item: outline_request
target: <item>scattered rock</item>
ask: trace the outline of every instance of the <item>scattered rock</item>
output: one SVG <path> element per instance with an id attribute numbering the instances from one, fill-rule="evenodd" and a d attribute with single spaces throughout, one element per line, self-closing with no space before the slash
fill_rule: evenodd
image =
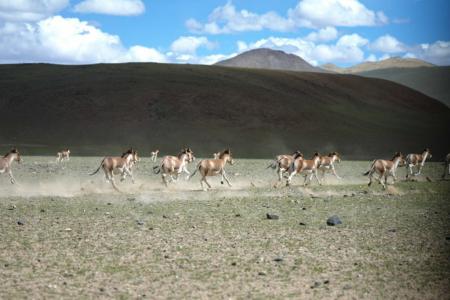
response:
<path id="1" fill-rule="evenodd" d="M 259 274 L 257 275 L 261 276 L 265 276 L 266 274 L 266 273 L 261 271 L 257 273 Z"/>
<path id="2" fill-rule="evenodd" d="M 306 210 L 305 206 L 304 208 L 303 206 L 302 210 Z"/>
<path id="3" fill-rule="evenodd" d="M 323 283 L 325 284 L 329 284 L 330 282 L 328 279 L 326 281 L 325 279 Z"/>
<path id="4" fill-rule="evenodd" d="M 70 228 L 65 228 L 64 231 L 69 232 L 73 230 Z"/>
<path id="5" fill-rule="evenodd" d="M 349 195 L 345 194 L 342 196 L 345 198 L 349 197 Z"/>
<path id="6" fill-rule="evenodd" d="M 45 209 L 41 209 L 40 212 L 43 213 L 45 212 Z"/>
<path id="7" fill-rule="evenodd" d="M 17 223 L 19 225 L 25 225 L 25 221 L 21 220 L 18 220 Z"/>
<path id="8" fill-rule="evenodd" d="M 136 220 L 137 225 L 144 225 L 144 222 L 140 220 Z"/>
<path id="9" fill-rule="evenodd" d="M 311 285 L 312 290 L 313 289 L 318 287 L 322 284 L 320 282 L 316 281 L 316 283 L 315 281 L 313 285 Z"/>
<path id="10" fill-rule="evenodd" d="M 104 292 L 106 290 L 102 287 L 98 289 L 101 291 L 99 292 Z"/>
<path id="11" fill-rule="evenodd" d="M 129 201 L 134 201 L 137 199 L 133 197 L 131 197 L 126 199 Z"/>
<path id="12" fill-rule="evenodd" d="M 348 290 L 352 288 L 350 284 L 347 284 L 343 286 L 344 291 L 345 290 Z"/>
<path id="13" fill-rule="evenodd" d="M 235 217 L 241 217 L 241 214 L 237 213 L 236 215 L 235 213 Z"/>
<path id="14" fill-rule="evenodd" d="M 108 202 L 107 205 L 112 205 L 112 203 L 110 202 Z"/>
<path id="15" fill-rule="evenodd" d="M 392 232 L 395 233 L 396 231 L 396 229 L 394 228 L 390 229 L 389 228 L 388 232 Z"/>
<path id="16" fill-rule="evenodd" d="M 162 218 L 167 219 L 168 219 L 168 216 L 164 215 L 163 214 Z"/>
<path id="17" fill-rule="evenodd" d="M 328 218 L 326 223 L 327 223 L 328 226 L 334 226 L 340 224 L 342 224 L 342 222 L 338 216 L 334 215 L 334 216 Z"/>
<path id="18" fill-rule="evenodd" d="M 284 259 L 281 257 L 277 257 L 273 259 L 275 260 L 273 261 L 278 262 L 282 262 Z"/>
<path id="19" fill-rule="evenodd" d="M 8 208 L 8 210 L 12 210 L 16 209 L 16 205 L 10 205 Z"/>
<path id="20" fill-rule="evenodd" d="M 302 222 L 300 222 L 299 225 L 304 226 L 306 226 L 306 224 Z"/>
<path id="21" fill-rule="evenodd" d="M 267 213 L 266 215 L 267 219 L 274 220 L 278 220 L 279 218 L 279 216 L 274 214 Z"/>
<path id="22" fill-rule="evenodd" d="M 236 266 L 238 264 L 236 262 L 232 262 L 231 264 L 232 266 Z"/>

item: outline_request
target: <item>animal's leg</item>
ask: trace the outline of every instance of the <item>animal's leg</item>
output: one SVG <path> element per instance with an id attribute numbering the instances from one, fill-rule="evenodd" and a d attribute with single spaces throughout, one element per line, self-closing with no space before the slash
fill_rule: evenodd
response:
<path id="1" fill-rule="evenodd" d="M 319 179 L 317 174 L 317 170 L 315 170 L 314 169 L 313 174 L 317 181 L 319 185 L 322 185 L 321 181 Z"/>
<path id="2" fill-rule="evenodd" d="M 162 175 L 163 184 L 164 183 L 166 187 L 168 187 L 168 183 L 166 177 L 167 176 L 164 172 Z"/>
<path id="3" fill-rule="evenodd" d="M 10 169 L 8 173 L 9 175 L 11 184 L 15 184 L 16 181 L 15 178 L 14 178 L 11 170 Z"/>
<path id="4" fill-rule="evenodd" d="M 187 180 L 188 180 L 191 174 L 187 169 L 187 168 L 185 165 L 183 168 L 183 171 L 187 174 L 186 179 Z"/>
<path id="5" fill-rule="evenodd" d="M 419 167 L 418 172 L 414 175 L 416 176 L 420 175 L 423 167 L 424 165 L 425 164 L 420 164 Z"/>
<path id="6" fill-rule="evenodd" d="M 135 182 L 134 177 L 132 173 L 131 169 L 125 168 L 124 170 L 124 174 L 129 175 L 131 178 L 133 185 Z"/>
<path id="7" fill-rule="evenodd" d="M 293 177 L 297 172 L 295 169 L 288 177 L 286 182 L 286 186 L 289 186 Z"/>
<path id="8" fill-rule="evenodd" d="M 379 179 L 378 177 L 379 183 L 383 186 L 384 190 L 386 187 L 383 181 L 384 180 L 382 180 L 385 175 L 386 171 L 384 169 L 380 174 Z"/>
<path id="9" fill-rule="evenodd" d="M 229 181 L 229 179 L 228 179 L 226 174 L 224 170 L 222 170 L 222 179 L 223 181 L 223 177 L 229 186 L 230 187 L 232 187 L 231 183 Z"/>
<path id="10" fill-rule="evenodd" d="M 206 175 L 205 177 L 204 175 L 203 180 L 207 185 L 209 189 L 210 188 L 211 190 L 211 186 L 208 182 L 206 178 Z"/>
<path id="11" fill-rule="evenodd" d="M 200 180 L 202 190 L 206 191 L 207 189 L 204 188 L 203 181 L 204 177 L 203 176 Z"/>
<path id="12" fill-rule="evenodd" d="M 370 187 L 372 183 L 373 177 L 373 173 L 372 169 L 369 173 L 369 181 L 368 186 Z"/>
<path id="13" fill-rule="evenodd" d="M 406 175 L 407 179 L 409 176 L 413 176 L 413 168 L 412 170 L 413 165 L 412 164 L 408 164 L 408 167 L 409 175 L 407 171 L 407 177 Z"/>
<path id="14" fill-rule="evenodd" d="M 338 176 L 335 170 L 335 169 L 334 165 L 331 166 L 332 170 L 332 171 L 334 175 L 337 179 L 342 179 L 342 178 Z"/>
<path id="15" fill-rule="evenodd" d="M 304 178 L 304 185 L 305 187 L 308 183 L 308 175 L 305 175 Z"/>

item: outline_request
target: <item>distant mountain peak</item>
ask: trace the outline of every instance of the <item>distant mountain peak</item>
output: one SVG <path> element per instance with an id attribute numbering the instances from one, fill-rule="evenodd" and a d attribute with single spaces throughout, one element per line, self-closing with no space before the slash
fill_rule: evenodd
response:
<path id="1" fill-rule="evenodd" d="M 313 66 L 297 55 L 286 53 L 280 50 L 275 50 L 267 48 L 259 48 L 257 49 L 253 49 L 242 53 L 232 58 L 218 62 L 215 65 L 231 67 L 248 68 L 263 69 L 282 70 L 306 72 L 327 72 L 319 68 Z"/>

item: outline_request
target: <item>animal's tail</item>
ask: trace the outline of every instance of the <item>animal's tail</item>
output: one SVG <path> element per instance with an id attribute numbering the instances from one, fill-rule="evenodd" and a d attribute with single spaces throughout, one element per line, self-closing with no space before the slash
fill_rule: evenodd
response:
<path id="1" fill-rule="evenodd" d="M 97 173 L 98 173 L 102 166 L 104 161 L 104 159 L 103 159 L 100 165 L 93 173 L 89 174 L 91 176 L 96 174 Z"/>
<path id="2" fill-rule="evenodd" d="M 376 160 L 372 161 L 372 162 L 368 171 L 362 174 L 364 176 L 370 175 L 368 174 L 373 170 L 375 163 Z"/>
<path id="3" fill-rule="evenodd" d="M 277 161 L 273 160 L 275 161 L 273 161 L 265 168 L 268 169 L 269 168 L 276 169 L 277 165 Z"/>
<path id="4" fill-rule="evenodd" d="M 192 172 L 188 179 L 189 180 L 196 174 L 200 167 L 200 165 L 202 161 L 200 161 L 197 165 L 197 166 L 193 173 Z"/>
<path id="5" fill-rule="evenodd" d="M 153 169 L 154 174 L 159 174 L 161 171 L 161 167 L 163 166 L 154 166 Z"/>

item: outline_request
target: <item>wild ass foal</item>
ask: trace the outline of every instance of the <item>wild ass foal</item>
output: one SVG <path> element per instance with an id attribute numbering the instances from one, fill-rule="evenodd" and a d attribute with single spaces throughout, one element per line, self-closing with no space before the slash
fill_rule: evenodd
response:
<path id="1" fill-rule="evenodd" d="M 341 179 L 342 178 L 337 175 L 334 165 L 335 161 L 336 162 L 340 163 L 341 160 L 339 155 L 337 152 L 334 152 L 330 153 L 326 156 L 321 156 L 320 159 L 319 170 L 321 170 L 322 174 L 322 180 L 325 176 L 325 172 L 330 170 L 337 179 Z"/>
<path id="2" fill-rule="evenodd" d="M 368 185 L 369 187 L 372 183 L 373 174 L 375 173 L 379 174 L 378 180 L 385 190 L 386 187 L 388 176 L 393 176 L 394 182 L 397 180 L 396 173 L 395 173 L 399 165 L 404 163 L 403 153 L 399 152 L 396 152 L 391 160 L 386 160 L 378 159 L 373 161 L 371 165 L 369 170 L 362 175 L 366 176 L 369 175 L 369 181 Z M 384 176 L 384 183 L 382 180 Z"/>
<path id="3" fill-rule="evenodd" d="M 128 174 L 131 178 L 134 184 L 134 178 L 131 169 L 134 164 L 138 161 L 138 157 L 137 152 L 131 148 L 123 153 L 121 157 L 105 157 L 102 161 L 100 165 L 97 170 L 90 174 L 91 176 L 96 174 L 102 168 L 105 174 L 106 180 L 111 183 L 114 189 L 120 192 L 115 183 L 114 178 L 114 174 L 121 174 L 121 181 L 123 181 Z"/>
<path id="4" fill-rule="evenodd" d="M 11 165 L 12 167 L 12 162 L 15 160 L 20 163 L 21 159 L 19 151 L 15 148 L 11 150 L 5 155 L 1 158 L 0 159 L 0 174 L 4 173 L 8 173 L 10 180 L 11 184 L 14 184 L 16 181 L 14 177 L 13 178 L 12 170 Z"/>
<path id="5" fill-rule="evenodd" d="M 61 162 L 65 160 L 69 161 L 70 159 L 70 150 L 67 148 L 57 153 L 56 163 L 57 161 L 57 163 Z"/>
<path id="6" fill-rule="evenodd" d="M 313 175 L 316 179 L 320 186 L 321 182 L 317 175 L 317 171 L 320 163 L 320 155 L 317 151 L 313 156 L 311 160 L 306 160 L 301 156 L 297 157 L 294 161 L 290 166 L 289 171 L 289 175 L 285 186 L 289 186 L 292 179 L 296 174 L 305 173 L 305 177 L 304 184 L 306 186 L 308 182 L 311 182 Z M 310 176 L 308 181 L 308 175 Z"/>
<path id="7" fill-rule="evenodd" d="M 184 172 L 188 174 L 186 179 L 189 179 L 190 172 L 187 169 L 187 164 L 195 160 L 193 151 L 189 148 L 185 148 L 176 156 L 164 156 L 162 160 L 161 165 L 153 167 L 153 170 L 155 174 L 161 173 L 162 179 L 167 188 L 168 184 L 166 177 L 169 176 L 172 181 L 176 181 L 180 173 Z M 175 175 L 175 178 L 172 176 Z"/>
<path id="8" fill-rule="evenodd" d="M 425 148 L 422 153 L 423 154 L 408 154 L 406 157 L 406 167 L 408 168 L 406 178 L 410 177 L 409 176 L 409 175 L 414 176 L 412 175 L 416 176 L 421 174 L 421 171 L 425 163 L 426 159 L 431 158 L 432 158 L 432 156 L 429 148 Z M 418 165 L 419 167 L 418 172 L 414 174 L 413 173 L 413 167 L 417 166 Z M 409 169 L 409 173 L 408 175 L 408 171 Z"/>
<path id="9" fill-rule="evenodd" d="M 218 159 L 206 159 L 199 162 L 196 169 L 189 178 L 193 177 L 198 170 L 202 177 L 200 181 L 202 189 L 205 191 L 208 190 L 204 188 L 203 182 L 205 182 L 209 189 L 211 186 L 206 179 L 207 176 L 215 176 L 220 174 L 222 176 L 221 183 L 223 184 L 224 178 L 230 188 L 232 186 L 228 178 L 224 169 L 227 163 L 233 166 L 234 162 L 230 149 L 227 149 L 220 153 Z"/>

